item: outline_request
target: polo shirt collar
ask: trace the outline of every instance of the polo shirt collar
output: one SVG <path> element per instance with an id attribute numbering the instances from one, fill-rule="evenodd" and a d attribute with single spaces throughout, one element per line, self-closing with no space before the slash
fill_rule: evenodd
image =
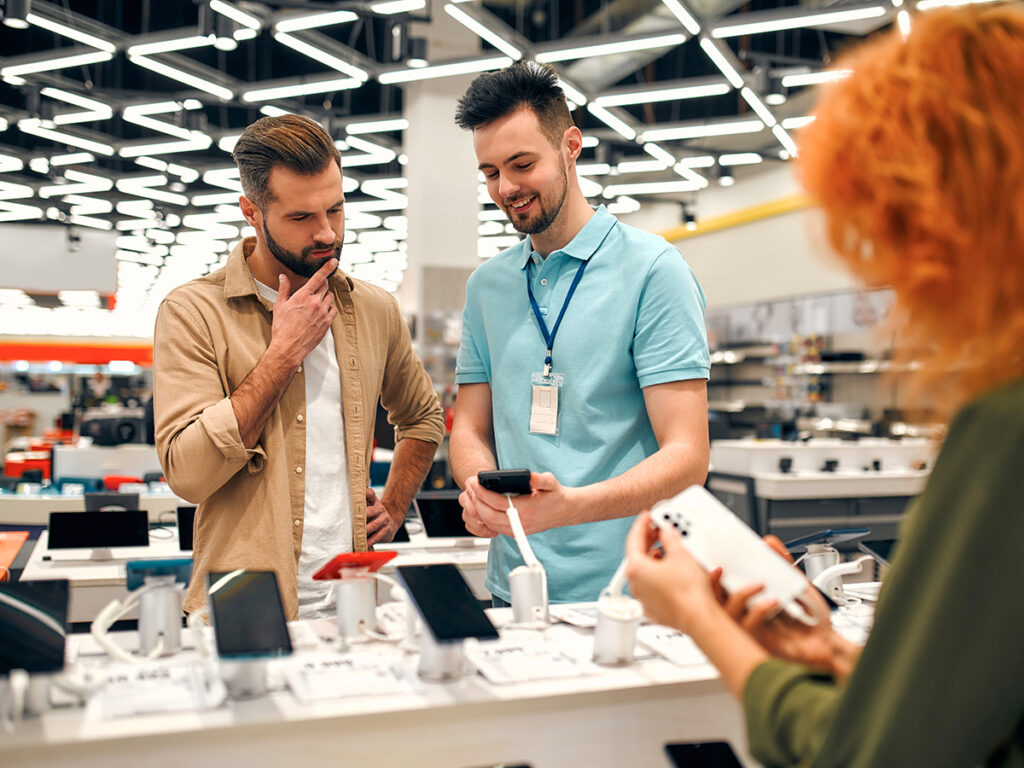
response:
<path id="1" fill-rule="evenodd" d="M 263 301 L 259 294 L 255 279 L 247 265 L 247 261 L 256 246 L 256 237 L 246 237 L 231 251 L 225 267 L 225 278 L 224 291 L 227 299 L 251 295 Z M 337 270 L 330 280 L 331 286 L 340 292 L 351 292 L 354 287 L 352 278 Z"/>
<path id="2" fill-rule="evenodd" d="M 582 261 L 588 261 L 597 251 L 617 222 L 616 218 L 602 204 L 596 209 L 594 214 L 572 240 L 566 246 L 551 253 L 560 252 Z M 522 268 L 526 268 L 527 264 L 534 253 L 528 237 L 523 242 Z"/>

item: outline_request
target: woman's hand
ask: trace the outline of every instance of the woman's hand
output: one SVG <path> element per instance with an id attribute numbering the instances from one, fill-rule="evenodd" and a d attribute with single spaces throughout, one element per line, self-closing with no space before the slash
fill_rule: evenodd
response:
<path id="1" fill-rule="evenodd" d="M 626 572 L 632 594 L 643 604 L 645 614 L 654 622 L 673 627 L 689 634 L 693 615 L 709 605 L 715 607 L 715 597 L 708 575 L 685 548 L 678 536 L 662 535 L 660 529 L 652 525 L 649 513 L 645 512 L 638 516 L 631 529 L 626 541 L 627 567 Z"/>
<path id="2" fill-rule="evenodd" d="M 852 672 L 860 653 L 860 647 L 846 640 L 831 627 L 829 606 L 819 592 L 810 584 L 800 601 L 816 621 L 815 626 L 809 626 L 783 612 L 778 612 L 777 600 L 765 600 L 748 607 L 749 599 L 763 590 L 763 585 L 755 584 L 728 595 L 721 584 L 721 569 L 715 569 L 710 576 L 713 591 L 719 602 L 733 619 L 761 645 L 774 656 L 828 670 L 840 681 L 845 680 Z M 771 548 L 792 564 L 792 558 L 780 540 L 769 534 L 764 540 Z"/>

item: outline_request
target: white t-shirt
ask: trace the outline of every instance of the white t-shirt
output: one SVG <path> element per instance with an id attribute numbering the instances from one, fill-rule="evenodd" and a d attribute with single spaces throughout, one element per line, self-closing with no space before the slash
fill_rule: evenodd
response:
<path id="1" fill-rule="evenodd" d="M 334 342 L 333 332 L 329 329 L 318 346 L 307 355 L 302 365 L 305 378 L 306 410 L 304 423 L 306 427 L 304 517 L 302 545 L 298 566 L 298 619 L 332 618 L 337 613 L 330 581 L 313 581 L 312 574 L 337 554 L 352 551 L 353 527 L 352 501 L 350 495 L 340 374 Z M 257 281 L 261 295 L 271 301 L 276 301 L 278 292 Z"/>

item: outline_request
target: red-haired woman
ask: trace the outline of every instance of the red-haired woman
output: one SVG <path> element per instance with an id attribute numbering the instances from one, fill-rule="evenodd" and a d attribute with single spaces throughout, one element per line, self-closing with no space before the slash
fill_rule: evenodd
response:
<path id="1" fill-rule="evenodd" d="M 689 633 L 721 672 L 724 682 L 743 701 L 752 753 L 769 766 L 1024 766 L 1024 415 L 1024 92 L 1016 79 L 1024 74 L 1024 14 L 1019 5 L 918 14 L 906 41 L 895 30 L 860 47 L 840 65 L 854 74 L 826 89 L 813 124 L 804 129 L 799 166 L 805 186 L 825 211 L 831 245 L 866 283 L 894 287 L 905 353 L 929 359 L 920 382 L 944 398 L 953 419 L 929 481 L 904 523 L 900 547 L 881 594 L 870 639 L 859 656 L 824 624 L 813 630 L 800 630 L 782 620 L 765 621 L 766 609 L 741 616 L 734 598 L 721 605 L 711 581 L 674 536 L 664 535 L 664 557 L 655 557 L 647 514 L 639 517 L 627 544 L 631 587 L 651 618 Z"/>

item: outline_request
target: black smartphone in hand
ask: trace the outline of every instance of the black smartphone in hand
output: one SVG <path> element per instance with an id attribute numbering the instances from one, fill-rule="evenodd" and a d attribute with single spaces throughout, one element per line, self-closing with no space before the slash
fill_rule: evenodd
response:
<path id="1" fill-rule="evenodd" d="M 490 491 L 502 494 L 521 495 L 531 493 L 530 478 L 530 469 L 511 469 L 509 470 L 496 470 L 482 471 L 477 474 L 481 486 Z"/>

